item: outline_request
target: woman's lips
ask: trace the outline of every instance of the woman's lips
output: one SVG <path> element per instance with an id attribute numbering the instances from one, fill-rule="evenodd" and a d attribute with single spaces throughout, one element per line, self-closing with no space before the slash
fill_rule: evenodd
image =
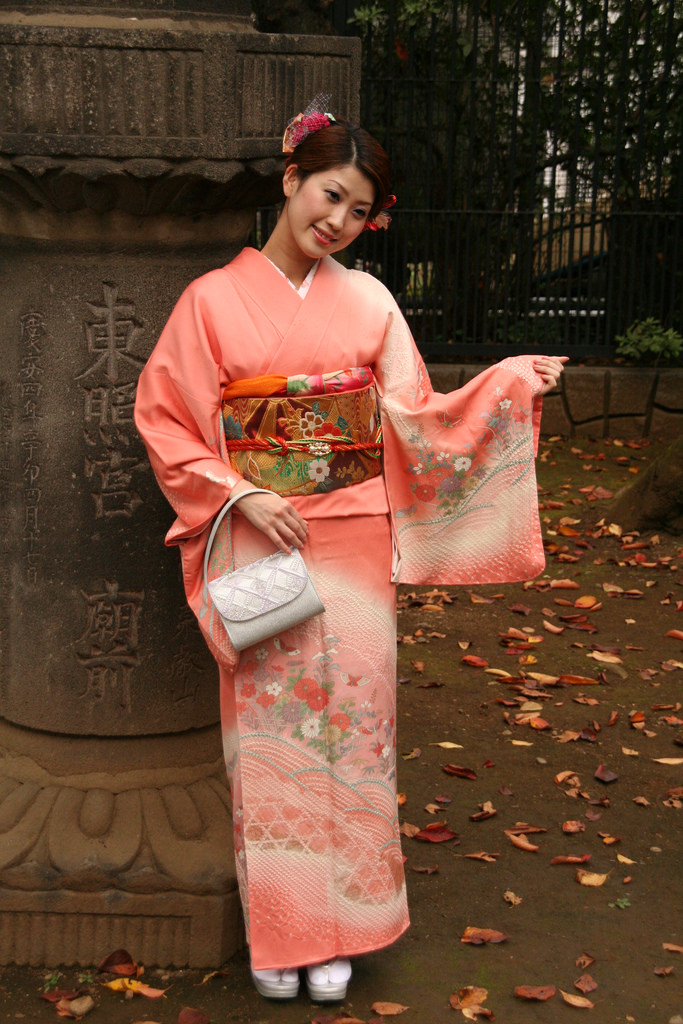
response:
<path id="1" fill-rule="evenodd" d="M 321 244 L 328 245 L 335 241 L 334 237 L 327 234 L 320 229 L 313 225 L 312 229 Z"/>

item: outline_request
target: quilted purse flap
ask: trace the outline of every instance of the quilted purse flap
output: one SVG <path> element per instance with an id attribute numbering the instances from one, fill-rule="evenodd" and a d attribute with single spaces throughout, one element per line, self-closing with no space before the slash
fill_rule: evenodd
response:
<path id="1" fill-rule="evenodd" d="M 222 617 L 230 621 L 244 622 L 289 603 L 297 597 L 305 588 L 309 577 L 302 556 L 297 549 L 289 555 L 279 551 L 235 571 L 216 578 L 207 584 L 212 601 Z"/>

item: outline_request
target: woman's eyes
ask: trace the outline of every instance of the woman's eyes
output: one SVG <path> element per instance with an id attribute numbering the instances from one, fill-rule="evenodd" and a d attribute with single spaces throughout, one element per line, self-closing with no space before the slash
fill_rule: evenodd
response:
<path id="1" fill-rule="evenodd" d="M 339 193 L 332 189 L 326 189 L 325 191 L 327 195 L 334 204 L 341 200 Z M 360 219 L 365 219 L 368 215 L 369 211 L 363 208 L 356 208 L 353 212 L 354 216 Z"/>

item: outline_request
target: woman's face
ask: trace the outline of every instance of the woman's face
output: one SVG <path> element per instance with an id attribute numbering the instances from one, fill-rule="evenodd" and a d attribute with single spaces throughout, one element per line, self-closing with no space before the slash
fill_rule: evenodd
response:
<path id="1" fill-rule="evenodd" d="M 287 200 L 283 214 L 290 234 L 290 240 L 302 255 L 311 260 L 340 251 L 358 236 L 363 229 L 375 197 L 372 183 L 354 165 L 342 165 L 311 174 L 304 178 L 297 177 L 297 167 L 292 163 L 286 170 L 283 181 L 283 188 Z"/>

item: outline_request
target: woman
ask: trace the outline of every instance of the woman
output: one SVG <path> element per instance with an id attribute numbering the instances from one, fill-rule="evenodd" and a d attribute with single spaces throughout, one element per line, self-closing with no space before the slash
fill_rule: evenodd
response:
<path id="1" fill-rule="evenodd" d="M 332 259 L 366 228 L 381 225 L 391 201 L 389 158 L 367 132 L 312 107 L 287 126 L 283 213 L 261 253 L 248 247 L 232 263 L 193 282 L 182 295 L 137 386 L 136 420 L 160 484 L 178 516 L 165 541 L 181 546 L 186 593 L 220 669 L 221 709 L 226 763 L 233 793 L 236 862 L 255 984 L 266 997 L 290 998 L 299 990 L 298 968 L 305 967 L 309 993 L 315 1000 L 343 999 L 351 972 L 349 958 L 391 943 L 409 926 L 395 801 L 395 583 L 484 583 L 528 578 L 544 566 L 533 463 L 541 396 L 557 384 L 564 360 L 551 357 L 508 358 L 451 395 L 435 395 L 400 310 L 384 286 L 366 273 L 347 270 Z M 257 485 L 273 492 L 248 494 L 235 505 L 231 544 L 239 565 L 278 549 L 301 548 L 326 612 L 239 655 L 233 650 L 203 586 L 202 563 L 208 528 L 225 501 Z"/>

